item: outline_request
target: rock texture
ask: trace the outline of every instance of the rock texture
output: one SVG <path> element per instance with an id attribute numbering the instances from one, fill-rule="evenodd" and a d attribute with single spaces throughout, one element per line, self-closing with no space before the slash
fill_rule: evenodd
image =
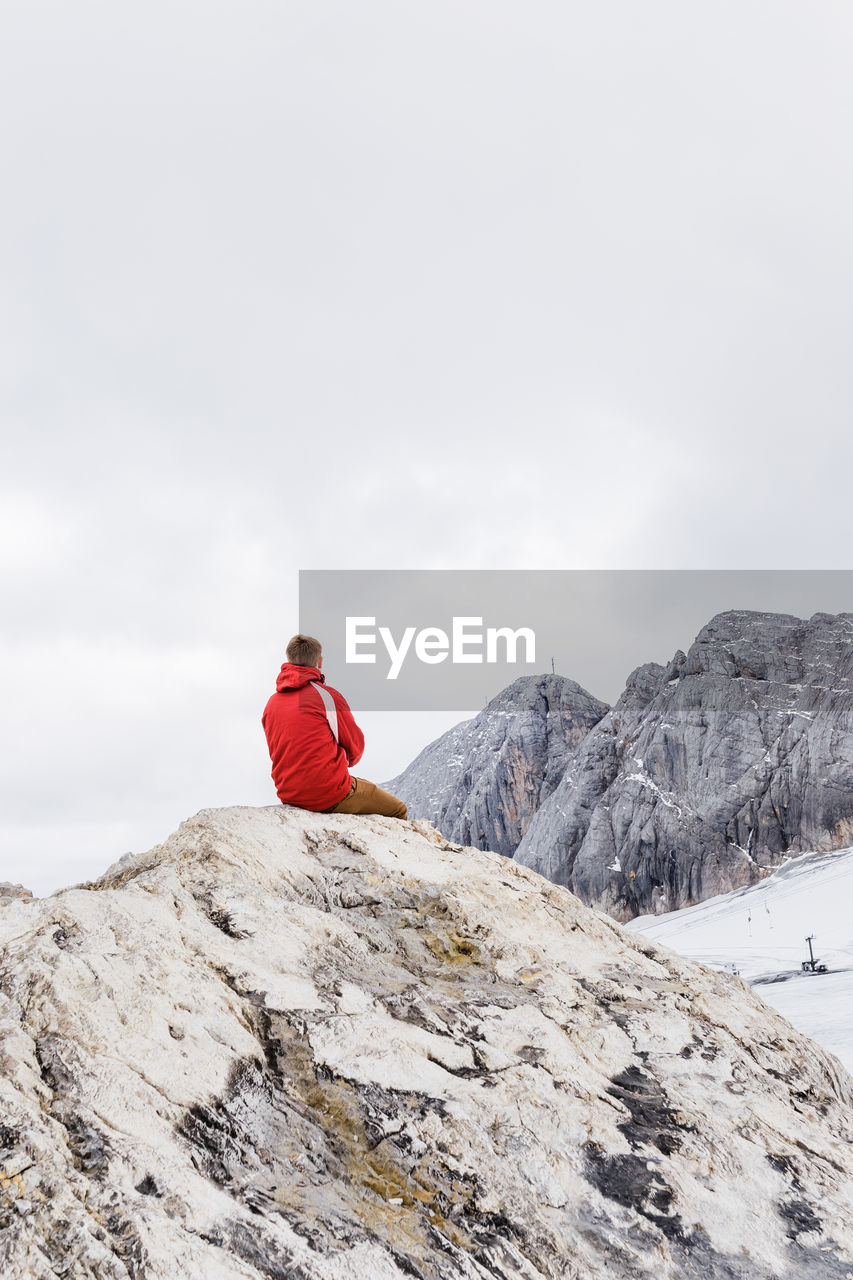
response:
<path id="1" fill-rule="evenodd" d="M 4 904 L 6 901 L 16 899 L 24 899 L 28 900 L 32 899 L 33 895 L 31 891 L 18 883 L 5 882 L 0 882 L 0 905 Z"/>
<path id="2" fill-rule="evenodd" d="M 451 845 L 430 830 L 386 819 L 311 814 L 280 807 L 203 811 L 151 854 L 124 859 L 99 881 L 34 902 L 10 901 L 0 912 L 3 949 L 0 988 L 0 1273 L 18 1280 L 58 1276 L 116 1280 L 403 1280 L 708 1280 L 844 1280 L 853 1269 L 853 1082 L 835 1060 L 799 1035 L 739 980 L 697 967 L 634 935 L 510 859 Z"/>
<path id="3" fill-rule="evenodd" d="M 679 651 L 666 668 L 652 663 L 635 670 L 615 708 L 583 739 L 557 788 L 540 807 L 517 852 L 517 859 L 622 920 L 640 913 L 672 910 L 757 880 L 790 855 L 807 850 L 828 850 L 853 844 L 853 615 L 816 615 L 807 622 L 787 615 L 729 611 L 714 618 L 701 632 L 686 656 Z"/>
<path id="4" fill-rule="evenodd" d="M 538 806 L 553 791 L 565 771 L 567 760 L 584 736 L 609 710 L 608 705 L 595 698 L 574 681 L 556 675 L 519 678 L 493 699 L 477 717 L 455 727 L 427 747 L 403 773 L 385 785 L 405 801 L 411 817 L 425 818 L 451 840 L 510 855 L 515 852 Z"/>

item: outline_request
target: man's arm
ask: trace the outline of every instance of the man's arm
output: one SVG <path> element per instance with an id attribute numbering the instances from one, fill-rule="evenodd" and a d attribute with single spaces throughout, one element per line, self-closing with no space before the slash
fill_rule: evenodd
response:
<path id="1" fill-rule="evenodd" d="M 326 686 L 335 703 L 338 719 L 338 740 L 345 753 L 349 766 L 354 766 L 361 759 L 364 749 L 364 735 L 354 719 L 351 709 L 342 694 L 335 690 Z"/>

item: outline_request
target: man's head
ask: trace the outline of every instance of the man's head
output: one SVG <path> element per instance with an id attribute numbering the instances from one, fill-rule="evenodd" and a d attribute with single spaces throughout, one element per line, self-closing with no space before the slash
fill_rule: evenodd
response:
<path id="1" fill-rule="evenodd" d="M 313 637 L 297 633 L 289 642 L 286 649 L 286 655 L 288 662 L 294 665 L 314 667 L 322 667 L 322 647 L 320 641 Z"/>

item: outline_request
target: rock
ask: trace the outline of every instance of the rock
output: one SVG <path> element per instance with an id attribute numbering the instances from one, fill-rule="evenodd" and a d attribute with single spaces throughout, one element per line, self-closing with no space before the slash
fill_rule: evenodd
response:
<path id="1" fill-rule="evenodd" d="M 33 896 L 32 892 L 20 884 L 7 882 L 0 882 L 0 906 L 4 906 L 7 902 L 19 899 L 32 900 Z"/>
<path id="2" fill-rule="evenodd" d="M 143 1280 L 583 1280 L 842 1279 L 853 1255 L 853 1083 L 836 1060 L 800 1035 L 737 978 L 703 969 L 628 931 L 511 859 L 450 844 L 425 825 L 275 807 L 203 811 L 157 849 L 112 867 L 99 881 L 40 900 L 11 902 L 0 916 L 0 1273 L 22 1280 L 60 1276 Z"/>
<path id="3" fill-rule="evenodd" d="M 573 681 L 555 674 L 520 678 L 495 697 L 478 716 L 451 729 L 426 748 L 403 773 L 385 785 L 406 802 L 410 816 L 425 818 L 452 841 L 511 855 L 518 846 L 539 804 L 554 790 L 565 769 L 568 758 L 587 733 L 610 709 Z"/>
<path id="4" fill-rule="evenodd" d="M 760 879 L 787 857 L 808 850 L 829 850 L 853 844 L 853 615 L 816 615 L 807 622 L 787 615 L 734 611 L 716 616 L 700 633 L 687 655 L 678 652 L 666 668 L 653 663 L 637 668 L 616 705 L 581 742 L 559 784 L 540 807 L 516 853 L 519 862 L 574 890 L 581 898 L 623 920 L 642 913 L 670 911 Z"/>

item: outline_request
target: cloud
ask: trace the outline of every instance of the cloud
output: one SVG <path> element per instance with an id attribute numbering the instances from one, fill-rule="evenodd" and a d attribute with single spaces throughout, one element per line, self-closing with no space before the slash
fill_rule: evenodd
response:
<path id="1" fill-rule="evenodd" d="M 5 434 L 0 559 L 6 616 L 3 641 L 21 703 L 44 714 L 42 680 L 79 671 L 98 711 L 78 724 L 75 753 L 86 760 L 89 811 L 145 804 L 112 770 L 127 723 L 109 701 L 120 672 L 135 671 L 148 694 L 134 726 L 137 765 L 151 749 L 175 812 L 249 786 L 231 743 L 245 743 L 295 620 L 296 570 L 309 567 L 834 566 L 846 565 L 851 257 L 853 190 L 844 164 L 853 94 L 851 20 L 838 5 L 807 14 L 798 4 L 723 3 L 710 14 L 671 0 L 598 6 L 435 1 L 428 5 L 259 3 L 247 8 L 185 0 L 130 10 L 96 0 L 7 5 L 0 61 L 4 198 L 0 216 L 0 408 Z M 27 747 L 14 774 L 40 822 L 42 765 Z M 176 705 L 195 722 L 203 750 L 170 730 Z M 215 670 L 200 688 L 185 665 L 212 653 Z"/>
<path id="2" fill-rule="evenodd" d="M 64 516 L 55 510 L 45 497 L 36 493 L 7 492 L 0 496 L 0 583 L 5 577 L 12 581 L 24 579 L 29 590 L 35 578 L 61 573 L 72 553 L 73 544 L 78 532 L 78 522 L 70 514 Z"/>

